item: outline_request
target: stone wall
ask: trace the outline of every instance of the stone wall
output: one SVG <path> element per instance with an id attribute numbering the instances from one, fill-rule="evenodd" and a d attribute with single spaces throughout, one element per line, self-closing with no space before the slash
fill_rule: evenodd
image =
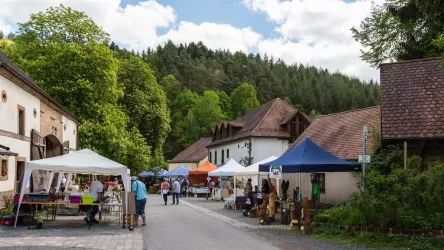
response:
<path id="1" fill-rule="evenodd" d="M 53 109 L 43 102 L 41 102 L 40 105 L 40 134 L 43 138 L 44 137 L 48 135 L 54 135 L 58 139 L 60 143 L 63 143 L 63 125 L 62 114 L 59 113 Z"/>

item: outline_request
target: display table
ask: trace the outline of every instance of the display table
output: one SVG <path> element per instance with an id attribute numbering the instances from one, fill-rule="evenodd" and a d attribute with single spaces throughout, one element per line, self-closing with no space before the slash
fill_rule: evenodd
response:
<path id="1" fill-rule="evenodd" d="M 89 204 L 83 203 L 79 203 L 59 202 L 28 202 L 26 201 L 21 203 L 22 204 L 32 205 L 31 208 L 32 221 L 34 221 L 35 217 L 35 213 L 34 206 L 37 205 L 42 205 L 51 206 L 52 208 L 52 219 L 56 219 L 57 210 L 57 206 L 60 205 L 66 205 L 89 206 L 88 212 L 87 213 L 91 214 L 93 209 L 93 206 L 101 206 L 105 203 L 95 203 Z M 88 225 L 88 229 L 90 229 L 92 224 L 92 220 L 90 220 Z"/>
<path id="2" fill-rule="evenodd" d="M 228 189 L 224 189 L 214 188 L 212 192 L 212 199 L 215 200 L 219 200 L 219 201 L 230 196 L 230 193 Z"/>
<path id="3" fill-rule="evenodd" d="M 196 198 L 199 194 L 205 194 L 205 196 L 210 193 L 210 190 L 208 188 L 204 187 L 190 187 L 189 192 L 193 193 Z"/>

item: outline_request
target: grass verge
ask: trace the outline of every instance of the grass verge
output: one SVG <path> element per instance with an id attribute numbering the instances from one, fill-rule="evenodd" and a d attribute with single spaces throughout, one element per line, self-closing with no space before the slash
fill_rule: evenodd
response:
<path id="1" fill-rule="evenodd" d="M 373 248 L 394 249 L 416 249 L 420 250 L 425 249 L 444 249 L 444 239 L 440 239 L 420 237 L 403 237 L 399 236 L 377 235 L 370 233 L 363 233 L 356 235 L 354 233 L 342 230 L 336 228 L 322 227 L 315 227 L 313 231 L 312 237 L 321 239 L 325 239 L 351 244 L 361 245 Z"/>

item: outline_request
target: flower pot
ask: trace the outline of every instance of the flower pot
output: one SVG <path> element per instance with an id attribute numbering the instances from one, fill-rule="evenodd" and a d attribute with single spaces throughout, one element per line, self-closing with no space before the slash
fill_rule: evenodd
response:
<path id="1" fill-rule="evenodd" d="M 6 217 L 0 218 L 0 226 L 13 226 L 15 221 L 15 217 L 13 216 L 8 216 Z"/>

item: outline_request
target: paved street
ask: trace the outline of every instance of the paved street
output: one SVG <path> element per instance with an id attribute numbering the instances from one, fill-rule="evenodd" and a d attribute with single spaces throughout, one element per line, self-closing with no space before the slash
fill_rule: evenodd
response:
<path id="1" fill-rule="evenodd" d="M 259 226 L 256 218 L 247 218 L 242 216 L 241 211 L 223 209 L 223 203 L 199 198 L 190 198 L 181 199 L 180 205 L 170 205 L 171 201 L 164 207 L 161 195 L 148 195 L 147 209 L 147 227 L 136 227 L 133 232 L 122 229 L 116 216 L 109 217 L 104 221 L 88 230 L 83 221 L 83 216 L 60 216 L 55 220 L 45 220 L 43 229 L 37 230 L 28 230 L 24 225 L 15 229 L 8 227 L 0 227 L 0 249 L 86 249 L 130 249 L 139 250 L 146 249 L 153 250 L 204 249 L 244 249 L 265 250 L 280 249 L 320 250 L 327 249 L 367 249 L 367 248 L 316 239 L 289 231 L 289 227 L 277 222 L 269 226 Z"/>
<path id="2" fill-rule="evenodd" d="M 255 223 L 258 219 L 248 220 L 241 220 L 240 211 L 228 210 L 223 211 L 223 203 L 219 202 L 205 200 L 201 198 L 188 198 L 182 199 L 179 205 L 171 205 L 171 200 L 169 196 L 168 206 L 164 206 L 163 201 L 160 195 L 149 195 L 146 209 L 147 215 L 147 227 L 143 227 L 144 248 L 147 249 L 221 249 L 253 249 L 257 250 L 264 249 L 299 249 L 303 250 L 314 249 L 368 249 L 366 248 L 315 239 L 309 237 L 296 234 L 288 230 L 288 228 L 277 223 L 273 226 L 259 226 Z"/>
<path id="3" fill-rule="evenodd" d="M 184 204 L 171 206 L 171 198 L 165 207 L 160 195 L 149 195 L 147 207 L 146 211 L 148 216 L 147 227 L 143 228 L 143 235 L 146 248 L 151 250 L 158 249 L 229 249 L 244 249 L 267 250 L 278 249 L 263 240 L 256 238 L 249 232 L 235 227 L 219 219 L 200 212 L 194 208 Z"/>

